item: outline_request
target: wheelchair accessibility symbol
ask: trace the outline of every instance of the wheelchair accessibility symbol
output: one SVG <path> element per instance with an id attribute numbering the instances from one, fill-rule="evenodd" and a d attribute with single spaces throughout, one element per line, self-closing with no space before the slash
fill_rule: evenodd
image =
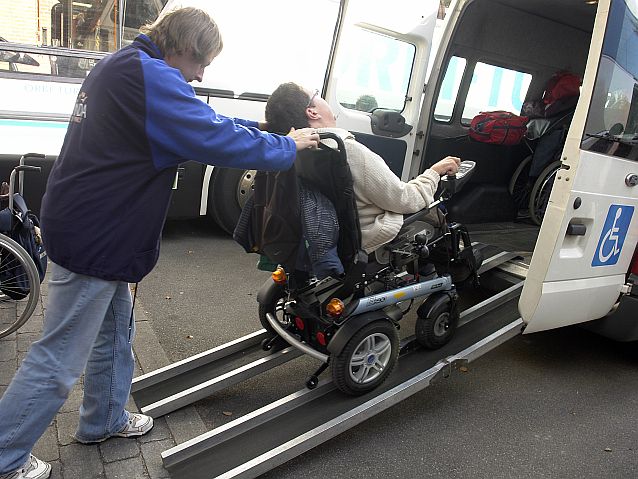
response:
<path id="1" fill-rule="evenodd" d="M 624 205 L 614 205 L 612 204 L 609 209 L 592 262 L 592 266 L 607 266 L 616 264 L 619 258 L 625 238 L 627 234 L 633 213 L 635 207 Z"/>

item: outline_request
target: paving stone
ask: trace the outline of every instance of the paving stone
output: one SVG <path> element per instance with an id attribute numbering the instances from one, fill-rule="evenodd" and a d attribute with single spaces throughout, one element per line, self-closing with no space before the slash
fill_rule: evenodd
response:
<path id="1" fill-rule="evenodd" d="M 178 443 L 182 443 L 199 435 L 207 432 L 207 428 L 196 410 L 193 406 L 188 406 L 165 416 L 168 425 L 174 439 Z"/>
<path id="2" fill-rule="evenodd" d="M 17 345 L 15 341 L 2 341 L 0 344 L 0 361 L 8 361 L 15 360 L 17 356 Z"/>
<path id="3" fill-rule="evenodd" d="M 18 351 L 17 354 L 17 361 L 18 367 L 21 365 L 25 358 L 27 354 L 27 352 L 23 351 Z"/>
<path id="4" fill-rule="evenodd" d="M 142 444 L 142 455 L 144 459 L 148 473 L 151 479 L 161 479 L 170 478 L 168 471 L 163 467 L 161 459 L 161 453 L 166 450 L 174 446 L 176 444 L 171 440 L 165 440 L 161 441 L 156 441 L 144 444 Z"/>
<path id="5" fill-rule="evenodd" d="M 52 467 L 51 474 L 49 479 L 64 479 L 64 475 L 62 473 L 62 469 L 60 461 L 59 460 L 57 461 L 50 462 L 50 463 Z"/>
<path id="6" fill-rule="evenodd" d="M 17 333 L 15 332 L 8 335 L 1 338 L 0 337 L 0 342 L 3 341 L 15 341 L 17 336 Z M 6 326 L 5 324 L 3 328 L 3 323 L 0 320 L 0 329 L 5 329 L 7 325 Z"/>
<path id="7" fill-rule="evenodd" d="M 118 461 L 135 457 L 140 455 L 140 448 L 138 443 L 135 439 L 129 438 L 112 438 L 100 444 L 99 447 L 104 462 L 107 463 Z"/>
<path id="8" fill-rule="evenodd" d="M 43 315 L 34 314 L 24 325 L 20 327 L 19 332 L 22 333 L 36 333 L 41 334 L 43 327 Z"/>
<path id="9" fill-rule="evenodd" d="M 13 360 L 0 362 L 0 385 L 6 386 L 10 383 L 16 371 L 17 360 L 15 359 Z"/>
<path id="10" fill-rule="evenodd" d="M 55 424 L 48 427 L 40 438 L 36 443 L 33 450 L 33 454 L 40 459 L 49 462 L 60 460 L 60 454 L 57 439 L 57 428 Z"/>
<path id="11" fill-rule="evenodd" d="M 172 439 L 171 433 L 165 418 L 160 418 L 154 419 L 154 425 L 151 431 L 144 435 L 140 437 L 140 441 L 143 443 L 162 440 L 167 439 Z"/>
<path id="12" fill-rule="evenodd" d="M 23 332 L 19 329 L 17 337 L 17 350 L 21 352 L 27 352 L 31 344 L 40 338 L 41 334 L 40 332 L 34 333 L 36 332 L 30 333 Z"/>
<path id="13" fill-rule="evenodd" d="M 77 412 L 71 412 L 67 413 L 59 413 L 56 418 L 58 437 L 58 441 L 60 444 L 65 446 L 75 442 L 73 436 L 77 428 L 79 418 Z"/>
<path id="14" fill-rule="evenodd" d="M 75 412 L 77 418 L 77 411 L 79 411 L 80 406 L 82 402 L 83 396 L 83 389 L 81 384 L 76 384 L 69 394 L 69 396 L 59 411 L 62 413 Z"/>
<path id="15" fill-rule="evenodd" d="M 141 457 L 137 457 L 128 459 L 121 461 L 105 464 L 106 479 L 128 479 L 149 478 L 148 474 L 146 472 L 144 463 Z"/>
<path id="16" fill-rule="evenodd" d="M 60 454 L 65 478 L 90 479 L 105 479 L 104 468 L 98 450 L 97 446 L 90 446 L 78 444 L 72 444 L 61 447 Z"/>

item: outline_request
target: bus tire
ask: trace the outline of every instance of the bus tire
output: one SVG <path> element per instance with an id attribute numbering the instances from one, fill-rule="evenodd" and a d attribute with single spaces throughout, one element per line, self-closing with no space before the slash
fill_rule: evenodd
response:
<path id="1" fill-rule="evenodd" d="M 215 168 L 210 182 L 207 209 L 208 213 L 212 218 L 223 230 L 232 235 L 240 215 L 243 206 L 252 192 L 254 183 L 255 170 L 245 170 L 225 168 Z"/>

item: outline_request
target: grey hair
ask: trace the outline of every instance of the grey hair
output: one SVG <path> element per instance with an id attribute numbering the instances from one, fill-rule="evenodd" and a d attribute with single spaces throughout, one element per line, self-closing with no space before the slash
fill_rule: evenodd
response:
<path id="1" fill-rule="evenodd" d="M 223 47 L 221 35 L 215 22 L 205 11 L 196 8 L 188 7 L 174 10 L 162 16 L 153 24 L 145 25 L 139 30 L 146 34 L 158 47 L 164 56 L 175 55 L 191 54 L 194 60 L 203 63 L 218 55 Z"/>

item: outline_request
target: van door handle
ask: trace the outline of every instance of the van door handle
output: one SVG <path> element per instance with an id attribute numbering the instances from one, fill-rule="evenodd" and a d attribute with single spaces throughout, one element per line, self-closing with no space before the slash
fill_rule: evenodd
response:
<path id="1" fill-rule="evenodd" d="M 586 225 L 582 224 L 574 224 L 570 223 L 567 228 L 566 235 L 583 236 L 586 234 L 586 229 L 587 229 Z"/>

